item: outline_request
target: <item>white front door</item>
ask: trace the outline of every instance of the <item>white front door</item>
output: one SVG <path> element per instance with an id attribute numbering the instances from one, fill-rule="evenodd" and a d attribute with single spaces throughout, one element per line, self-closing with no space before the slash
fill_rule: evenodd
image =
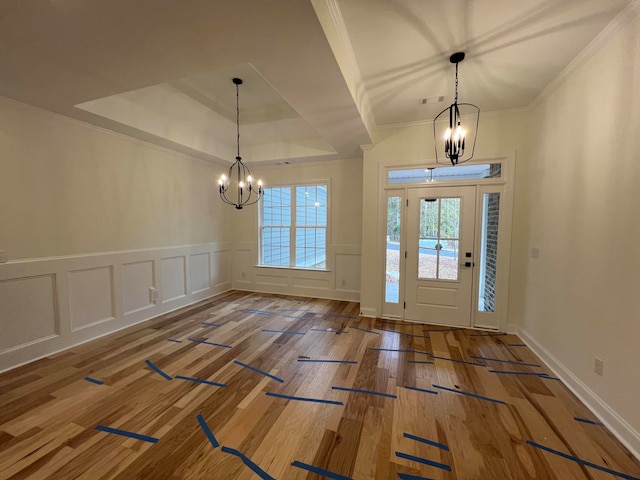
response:
<path id="1" fill-rule="evenodd" d="M 471 326 L 472 289 L 474 264 L 474 234 L 476 186 L 462 186 L 460 187 L 435 187 L 410 189 L 408 193 L 407 222 L 407 242 L 405 278 L 405 298 L 406 302 L 404 316 L 406 320 L 430 323 L 464 326 Z"/>

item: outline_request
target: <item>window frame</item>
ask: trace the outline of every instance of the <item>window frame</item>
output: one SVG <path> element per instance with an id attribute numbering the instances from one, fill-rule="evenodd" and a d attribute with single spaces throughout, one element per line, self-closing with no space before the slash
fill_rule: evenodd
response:
<path id="1" fill-rule="evenodd" d="M 278 188 L 291 188 L 291 201 L 290 205 L 291 215 L 291 221 L 289 226 L 284 228 L 289 228 L 290 247 L 289 256 L 289 265 L 272 265 L 263 263 L 263 231 L 266 226 L 263 224 L 264 214 L 264 201 L 262 200 L 259 205 L 258 212 L 258 262 L 256 266 L 262 268 L 296 270 L 300 270 L 320 272 L 331 271 L 329 262 L 331 211 L 331 185 L 329 179 L 320 179 L 322 180 L 289 183 L 275 184 L 264 187 L 265 189 Z M 296 188 L 305 187 L 320 187 L 325 186 L 327 190 L 326 207 L 326 226 L 321 226 L 297 225 L 296 216 Z M 303 267 L 295 266 L 296 256 L 296 234 L 297 228 L 325 229 L 325 259 L 323 268 Z"/>

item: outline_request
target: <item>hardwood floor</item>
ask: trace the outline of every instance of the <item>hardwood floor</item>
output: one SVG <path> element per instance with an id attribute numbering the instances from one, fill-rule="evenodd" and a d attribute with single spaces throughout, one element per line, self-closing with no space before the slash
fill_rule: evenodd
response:
<path id="1" fill-rule="evenodd" d="M 516 336 L 359 318 L 357 303 L 231 292 L 193 307 L 164 316 L 0 375 L 0 479 L 317 479 L 523 479 L 640 479 L 640 465 Z"/>

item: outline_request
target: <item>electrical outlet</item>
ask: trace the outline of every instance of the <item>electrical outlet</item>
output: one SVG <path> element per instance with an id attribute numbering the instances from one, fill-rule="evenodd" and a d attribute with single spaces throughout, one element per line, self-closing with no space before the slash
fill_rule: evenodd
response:
<path id="1" fill-rule="evenodd" d="M 150 297 L 150 301 L 155 304 L 157 304 L 159 299 L 159 292 L 156 288 L 152 287 L 150 287 L 149 290 Z"/>
<path id="2" fill-rule="evenodd" d="M 347 280 L 345 279 L 343 279 L 341 285 L 344 286 L 342 287 L 347 286 Z"/>
<path id="3" fill-rule="evenodd" d="M 6 251 L 4 250 L 0 250 L 0 264 L 5 263 L 7 263 L 8 259 L 7 261 Z"/>
<path id="4" fill-rule="evenodd" d="M 538 259 L 540 256 L 540 249 L 537 247 L 533 247 L 531 250 L 531 257 L 535 259 Z"/>
<path id="5" fill-rule="evenodd" d="M 241 278 L 243 278 L 243 280 L 246 276 L 246 272 L 241 272 Z"/>
<path id="6" fill-rule="evenodd" d="M 594 357 L 594 372 L 598 375 L 603 376 L 604 364 L 604 360 L 600 358 L 596 357 Z"/>

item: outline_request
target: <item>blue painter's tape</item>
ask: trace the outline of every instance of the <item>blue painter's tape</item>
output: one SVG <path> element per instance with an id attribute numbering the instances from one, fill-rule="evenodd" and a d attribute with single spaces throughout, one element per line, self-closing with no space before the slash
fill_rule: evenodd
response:
<path id="1" fill-rule="evenodd" d="M 305 397 L 298 397 L 269 392 L 264 393 L 269 396 L 286 399 L 290 400 L 311 402 L 318 403 L 330 404 L 335 405 L 344 405 L 344 403 L 339 401 L 328 400 L 311 398 Z"/>
<path id="2" fill-rule="evenodd" d="M 182 340 L 176 339 L 168 339 L 166 340 L 172 342 L 177 343 L 182 343 Z"/>
<path id="3" fill-rule="evenodd" d="M 324 329 L 312 328 L 311 331 L 316 331 L 332 333 L 348 333 L 348 332 L 344 330 L 328 329 Z"/>
<path id="4" fill-rule="evenodd" d="M 405 433 L 403 433 L 403 436 L 410 439 L 433 446 L 434 446 L 443 450 L 449 451 L 449 447 L 447 445 L 437 442 L 420 437 L 411 434 Z"/>
<path id="5" fill-rule="evenodd" d="M 384 320 L 380 320 L 379 323 L 383 324 L 394 325 L 410 327 L 421 327 L 425 325 L 420 323 L 402 322 Z"/>
<path id="6" fill-rule="evenodd" d="M 263 470 L 256 464 L 243 454 L 237 450 L 224 446 L 222 448 L 222 452 L 236 456 L 241 459 L 242 462 L 255 473 L 264 480 L 275 480 L 275 478 L 271 476 Z"/>
<path id="7" fill-rule="evenodd" d="M 220 327 L 221 325 L 222 324 L 210 323 L 206 322 L 202 322 L 202 325 L 214 327 Z"/>
<path id="8" fill-rule="evenodd" d="M 220 446 L 219 442 L 218 442 L 213 433 L 208 426 L 204 418 L 200 413 L 197 417 L 196 417 L 201 427 L 205 433 L 205 434 L 214 448 L 216 448 Z"/>
<path id="9" fill-rule="evenodd" d="M 274 312 L 260 310 L 248 309 L 244 309 L 243 312 L 248 313 L 254 314 L 265 315 L 269 316 L 274 315 Z"/>
<path id="10" fill-rule="evenodd" d="M 481 396 L 473 393 L 445 387 L 433 384 L 432 385 L 433 387 L 451 392 L 480 399 L 500 404 L 507 405 L 506 402 L 488 397 Z"/>
<path id="11" fill-rule="evenodd" d="M 158 443 L 158 438 L 148 436 L 124 430 L 118 429 L 113 428 L 101 425 L 97 425 L 94 429 L 104 432 L 128 437 L 144 441 L 151 443 Z"/>
<path id="12" fill-rule="evenodd" d="M 487 333 L 485 334 L 469 334 L 469 336 L 485 336 L 489 337 L 498 336 L 505 336 L 509 334 L 505 333 Z"/>
<path id="13" fill-rule="evenodd" d="M 269 373 L 256 368 L 249 365 L 236 360 L 234 360 L 234 363 L 239 365 L 243 367 L 273 379 L 281 383 L 284 383 L 284 380 Z"/>
<path id="14" fill-rule="evenodd" d="M 378 328 L 378 330 L 393 333 L 399 334 L 403 334 L 405 333 L 401 332 L 394 330 L 386 329 L 382 328 Z"/>
<path id="15" fill-rule="evenodd" d="M 422 354 L 432 356 L 429 352 L 425 352 L 409 349 L 393 349 L 383 348 L 371 347 L 369 348 L 370 350 L 381 351 L 397 352 L 406 353 L 411 353 Z"/>
<path id="16" fill-rule="evenodd" d="M 347 318 L 351 319 L 355 319 L 357 317 L 347 315 L 343 315 L 330 313 L 323 313 L 325 314 L 320 314 L 328 317 Z"/>
<path id="17" fill-rule="evenodd" d="M 203 340 L 202 340 L 190 338 L 188 340 L 196 343 L 200 343 L 208 345 L 220 347 L 225 348 L 232 348 L 232 346 L 223 344 L 220 344 Z"/>
<path id="18" fill-rule="evenodd" d="M 471 358 L 479 359 L 487 361 L 491 361 L 495 362 L 512 364 L 526 366 L 537 367 L 541 367 L 541 365 L 537 364 L 528 363 L 517 361 L 512 361 L 493 358 L 470 355 Z"/>
<path id="19" fill-rule="evenodd" d="M 337 480 L 352 480 L 351 478 L 317 467 L 297 461 L 294 461 L 291 465 L 325 477 L 330 479 Z"/>
<path id="20" fill-rule="evenodd" d="M 164 378 L 168 380 L 172 380 L 172 377 L 170 376 L 164 372 L 149 360 L 146 360 L 145 363 L 153 370 Z"/>
<path id="21" fill-rule="evenodd" d="M 175 378 L 194 382 L 199 383 L 201 383 L 214 386 L 222 387 L 226 387 L 227 385 L 225 384 L 211 381 L 192 377 L 188 377 L 180 375 L 176 375 L 176 377 Z"/>
<path id="22" fill-rule="evenodd" d="M 401 335 L 402 335 L 414 338 L 430 338 L 430 336 L 428 335 L 418 335 L 407 333 L 402 332 Z"/>
<path id="23" fill-rule="evenodd" d="M 546 373 L 528 372 L 509 371 L 495 370 L 489 370 L 489 372 L 499 374 L 517 375 L 528 376 L 536 376 L 541 378 L 545 378 L 552 379 Z"/>
<path id="24" fill-rule="evenodd" d="M 397 457 L 402 458 L 420 463 L 438 468 L 447 471 L 451 471 L 451 466 L 441 463 L 422 458 L 396 451 L 395 453 Z"/>
<path id="25" fill-rule="evenodd" d="M 437 356 L 430 354 L 428 355 L 432 357 L 432 358 L 437 359 L 449 361 L 453 362 L 466 364 L 470 365 L 486 367 L 486 365 L 484 364 L 460 360 Z"/>
<path id="26" fill-rule="evenodd" d="M 574 421 L 575 420 L 579 422 L 586 423 L 599 426 L 603 426 L 603 423 L 596 421 L 591 420 L 577 417 L 574 417 Z"/>
<path id="27" fill-rule="evenodd" d="M 298 362 L 305 362 L 326 363 L 332 363 L 351 364 L 355 364 L 359 363 L 357 361 L 345 360 L 326 360 L 306 359 L 298 359 Z"/>
<path id="28" fill-rule="evenodd" d="M 398 477 L 402 480 L 434 480 L 431 478 L 424 477 L 408 474 L 402 473 L 398 473 Z"/>
<path id="29" fill-rule="evenodd" d="M 282 330 L 277 330 L 263 329 L 262 332 L 274 333 L 291 334 L 299 335 L 303 335 L 307 332 L 301 332 Z"/>
<path id="30" fill-rule="evenodd" d="M 411 386 L 404 386 L 404 388 L 408 389 L 422 392 L 427 393 L 433 394 L 437 395 L 439 392 L 431 390 L 425 389 L 420 388 Z"/>
<path id="31" fill-rule="evenodd" d="M 87 376 L 88 377 L 84 377 L 84 381 L 85 380 L 92 383 L 99 385 L 103 385 L 104 382 L 97 379 L 92 378 Z"/>
<path id="32" fill-rule="evenodd" d="M 525 347 L 528 345 L 521 343 L 519 344 L 515 343 L 513 344 L 507 344 L 507 346 L 516 347 Z"/>
<path id="33" fill-rule="evenodd" d="M 313 313 L 313 311 L 312 310 L 304 309 L 280 309 L 279 312 L 300 312 Z"/>
<path id="34" fill-rule="evenodd" d="M 537 443 L 532 441 L 527 440 L 526 443 L 532 446 L 567 459 L 601 471 L 605 472 L 624 479 L 629 480 L 640 480 L 640 477 L 636 477 L 604 467 L 564 453 L 550 448 Z"/>
<path id="35" fill-rule="evenodd" d="M 335 390 L 347 391 L 351 392 L 368 394 L 386 397 L 391 398 L 397 398 L 397 396 L 396 395 L 373 391 L 367 390 L 358 389 L 354 389 L 342 387 L 332 386 L 331 388 Z"/>
<path id="36" fill-rule="evenodd" d="M 349 326 L 349 328 L 350 328 L 366 332 L 370 333 L 374 333 L 375 334 L 380 335 L 380 333 L 375 331 L 361 328 L 354 326 Z"/>
<path id="37" fill-rule="evenodd" d="M 430 361 L 421 361 L 409 360 L 408 363 L 419 364 L 434 364 L 434 362 Z"/>

